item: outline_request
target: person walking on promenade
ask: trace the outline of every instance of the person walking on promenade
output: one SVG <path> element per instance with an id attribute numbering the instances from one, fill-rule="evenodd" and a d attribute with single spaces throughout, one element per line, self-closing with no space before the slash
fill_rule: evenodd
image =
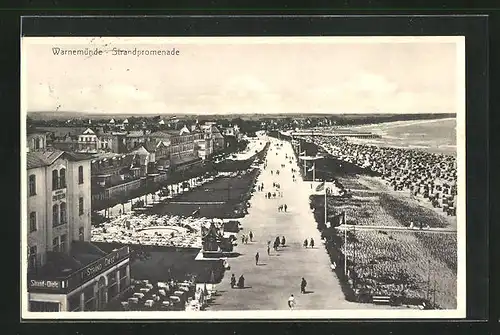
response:
<path id="1" fill-rule="evenodd" d="M 271 192 L 268 192 L 268 199 L 272 198 L 271 197 Z"/>
<path id="2" fill-rule="evenodd" d="M 249 238 L 248 236 L 245 236 L 245 244 L 248 244 Z"/>
<path id="3" fill-rule="evenodd" d="M 286 242 L 284 235 L 281 240 L 281 244 L 283 248 L 284 247 Z"/>
<path id="4" fill-rule="evenodd" d="M 234 288 L 236 285 L 236 279 L 234 274 L 232 274 L 231 277 L 230 281 L 231 287 L 232 288 Z"/>
<path id="5" fill-rule="evenodd" d="M 292 309 L 293 311 L 295 304 L 295 299 L 293 295 L 294 294 L 291 294 L 288 300 L 288 305 L 291 311 Z"/>
<path id="6" fill-rule="evenodd" d="M 268 243 L 267 250 L 267 254 L 269 257 L 270 253 L 270 247 Z"/>
<path id="7" fill-rule="evenodd" d="M 260 256 L 258 251 L 255 256 L 255 264 L 258 265 L 259 258 Z"/>
<path id="8" fill-rule="evenodd" d="M 303 278 L 302 277 L 301 286 L 300 284 L 301 289 L 301 293 L 304 294 L 306 293 L 306 289 L 307 283 L 305 279 Z"/>
<path id="9" fill-rule="evenodd" d="M 276 193 L 274 191 L 272 195 L 274 199 L 275 197 L 276 199 Z"/>
<path id="10" fill-rule="evenodd" d="M 253 240 L 253 236 L 254 236 L 252 232 L 253 231 L 250 231 L 249 236 L 251 243 Z"/>
<path id="11" fill-rule="evenodd" d="M 271 170 L 271 175 L 273 175 L 273 170 Z"/>
<path id="12" fill-rule="evenodd" d="M 313 238 L 311 238 L 310 243 L 311 248 L 314 248 L 314 243 L 315 243 Z"/>
<path id="13" fill-rule="evenodd" d="M 243 288 L 245 287 L 245 279 L 243 275 L 241 275 L 238 280 L 238 288 L 242 289 Z"/>
<path id="14" fill-rule="evenodd" d="M 303 245 L 306 249 L 308 246 L 308 241 L 306 238 L 303 243 Z"/>
<path id="15" fill-rule="evenodd" d="M 242 244 L 246 243 L 245 242 L 245 236 L 246 235 L 242 234 L 241 239 Z"/>
<path id="16" fill-rule="evenodd" d="M 284 205 L 284 211 L 287 212 L 287 209 L 288 207 L 285 203 Z"/>

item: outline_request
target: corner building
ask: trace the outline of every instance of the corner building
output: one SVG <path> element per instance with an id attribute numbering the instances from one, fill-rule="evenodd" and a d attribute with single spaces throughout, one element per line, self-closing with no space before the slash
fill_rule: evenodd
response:
<path id="1" fill-rule="evenodd" d="M 29 311 L 33 312 L 58 311 L 92 311 L 105 309 L 108 302 L 119 297 L 122 292 L 128 288 L 130 283 L 129 248 L 123 247 L 108 254 L 91 243 L 91 156 L 66 152 L 38 145 L 27 149 L 27 228 L 28 268 L 27 283 Z"/>

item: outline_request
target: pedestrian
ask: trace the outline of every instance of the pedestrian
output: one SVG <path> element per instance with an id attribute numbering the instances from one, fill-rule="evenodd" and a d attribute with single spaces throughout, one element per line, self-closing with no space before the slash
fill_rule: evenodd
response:
<path id="1" fill-rule="evenodd" d="M 301 293 L 305 294 L 306 293 L 306 289 L 307 283 L 305 279 L 303 278 L 302 277 L 301 286 L 300 284 L 301 289 Z"/>
<path id="2" fill-rule="evenodd" d="M 258 251 L 255 256 L 255 264 L 258 265 L 259 258 L 260 256 Z"/>
<path id="3" fill-rule="evenodd" d="M 234 288 L 236 285 L 236 279 L 234 274 L 232 274 L 231 277 L 230 281 L 231 285 L 231 288 Z"/>
<path id="4" fill-rule="evenodd" d="M 245 279 L 243 275 L 241 275 L 238 280 L 238 288 L 242 289 L 243 288 L 245 287 Z"/>
<path id="5" fill-rule="evenodd" d="M 287 212 L 287 208 L 288 208 L 286 204 L 284 204 L 284 211 Z"/>
<path id="6" fill-rule="evenodd" d="M 270 248 L 269 243 L 267 247 L 267 253 L 269 257 L 270 254 Z"/>
<path id="7" fill-rule="evenodd" d="M 277 193 L 273 192 L 273 198 L 276 198 L 276 194 Z"/>
<path id="8" fill-rule="evenodd" d="M 314 248 L 314 240 L 315 239 L 311 238 L 310 243 L 311 248 Z"/>
<path id="9" fill-rule="evenodd" d="M 272 198 L 271 197 L 271 192 L 268 192 L 268 199 Z"/>
<path id="10" fill-rule="evenodd" d="M 292 309 L 293 311 L 293 309 L 295 305 L 295 299 L 293 295 L 294 294 L 291 294 L 288 300 L 288 305 L 291 311 Z"/>
<path id="11" fill-rule="evenodd" d="M 271 170 L 271 175 L 273 175 L 273 170 Z"/>
<path id="12" fill-rule="evenodd" d="M 245 244 L 248 244 L 248 240 L 249 240 L 248 236 L 245 236 Z"/>
<path id="13" fill-rule="evenodd" d="M 245 236 L 243 233 L 241 237 L 242 244 L 244 244 L 245 240 Z"/>
<path id="14" fill-rule="evenodd" d="M 281 244 L 284 248 L 286 241 L 284 235 L 281 240 Z"/>
<path id="15" fill-rule="evenodd" d="M 303 245 L 306 249 L 308 246 L 308 241 L 309 240 L 305 239 Z"/>
<path id="16" fill-rule="evenodd" d="M 253 240 L 253 235 L 252 231 L 250 231 L 249 236 L 251 243 Z"/>

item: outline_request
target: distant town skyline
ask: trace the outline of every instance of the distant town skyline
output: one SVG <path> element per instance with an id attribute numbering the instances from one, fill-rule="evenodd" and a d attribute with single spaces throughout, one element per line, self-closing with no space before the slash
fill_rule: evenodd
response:
<path id="1" fill-rule="evenodd" d="M 289 43 L 245 43 L 243 38 L 236 38 L 225 43 L 190 43 L 188 38 L 183 43 L 153 44 L 131 44 L 118 40 L 113 44 L 96 42 L 84 44 L 73 42 L 39 44 L 23 41 L 23 47 L 25 108 L 29 112 L 52 112 L 59 111 L 95 114 L 155 114 L 159 115 L 182 114 L 283 114 L 287 113 L 314 114 L 367 113 L 389 114 L 406 113 L 456 113 L 461 76 L 457 71 L 457 44 L 453 42 L 383 43 L 317 43 L 311 42 Z M 154 56 L 112 55 L 111 48 L 149 50 L 179 50 L 179 56 Z M 54 54 L 54 47 L 65 49 L 93 49 L 108 50 L 102 56 L 63 56 Z"/>

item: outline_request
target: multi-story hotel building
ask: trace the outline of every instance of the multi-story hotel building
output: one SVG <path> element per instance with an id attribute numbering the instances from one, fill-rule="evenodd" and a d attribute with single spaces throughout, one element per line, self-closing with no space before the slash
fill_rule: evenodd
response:
<path id="1" fill-rule="evenodd" d="M 48 311 L 88 311 L 104 309 L 108 302 L 117 297 L 130 285 L 129 247 L 121 248 L 108 254 L 91 243 L 91 158 L 87 155 L 71 153 L 55 149 L 49 150 L 43 145 L 44 141 L 28 141 L 27 164 L 27 210 L 25 224 L 27 228 L 27 268 L 28 310 L 33 312 Z"/>

